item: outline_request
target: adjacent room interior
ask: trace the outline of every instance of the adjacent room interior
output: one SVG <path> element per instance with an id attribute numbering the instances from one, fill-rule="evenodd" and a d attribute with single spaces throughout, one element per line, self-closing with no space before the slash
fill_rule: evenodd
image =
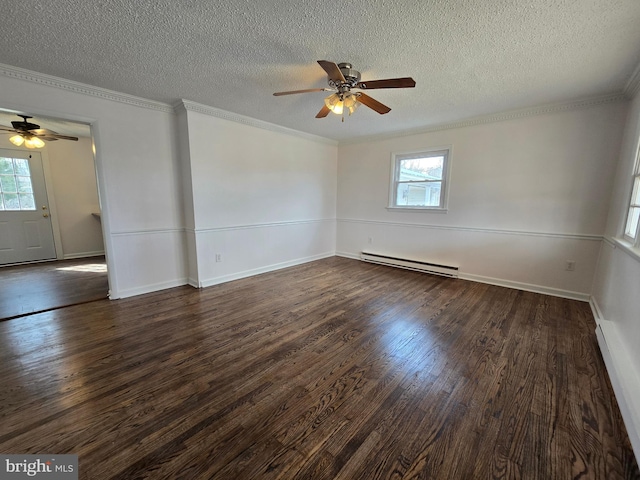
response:
<path id="1" fill-rule="evenodd" d="M 41 117 L 37 126 L 78 138 L 74 141 L 48 141 L 39 149 L 19 148 L 10 141 L 11 134 L 0 135 L 0 160 L 2 201 L 0 207 L 3 238 L 0 254 L 0 281 L 4 286 L 0 292 L 0 319 L 12 318 L 94 300 L 107 298 L 109 291 L 92 141 L 90 127 L 84 124 L 45 117 Z M 21 120 L 16 114 L 0 109 L 0 124 L 8 125 Z M 19 180 L 26 180 L 26 185 L 16 186 Z M 18 196 L 23 202 L 15 202 Z M 25 213 L 25 217 L 14 218 Z"/>
<path id="2" fill-rule="evenodd" d="M 143 2 L 145 7 L 65 1 L 61 10 L 45 17 L 25 8 L 0 18 L 0 126 L 26 115 L 43 128 L 79 139 L 47 141 L 44 148 L 17 147 L 0 131 L 0 155 L 18 169 L 23 155 L 41 156 L 55 262 L 102 261 L 103 299 L 27 311 L 23 300 L 0 326 L 0 417 L 7 420 L 0 437 L 0 453 L 79 455 L 80 478 L 589 478 L 640 478 L 640 226 L 640 4 L 634 1 L 538 2 L 529 5 L 425 2 L 408 5 L 370 1 L 336 22 L 328 12 L 345 9 L 339 2 L 317 5 Z M 7 267 L 0 267 L 1 298 L 21 289 Z M 380 87 L 375 80 L 410 78 L 399 87 Z M 331 95 L 342 95 L 343 113 L 332 112 Z"/>

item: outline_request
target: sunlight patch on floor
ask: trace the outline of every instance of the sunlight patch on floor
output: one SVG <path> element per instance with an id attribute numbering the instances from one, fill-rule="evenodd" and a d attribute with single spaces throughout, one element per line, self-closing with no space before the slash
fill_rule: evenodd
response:
<path id="1" fill-rule="evenodd" d="M 57 270 L 64 271 L 79 272 L 102 273 L 107 273 L 107 268 L 106 264 L 87 264 L 85 265 L 81 265 L 57 268 Z"/>

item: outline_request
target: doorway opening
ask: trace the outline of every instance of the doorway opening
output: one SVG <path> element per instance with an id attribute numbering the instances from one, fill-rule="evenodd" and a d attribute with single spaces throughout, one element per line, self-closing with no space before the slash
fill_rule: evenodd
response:
<path id="1" fill-rule="evenodd" d="M 65 135 L 78 137 L 78 141 L 45 141 L 45 146 L 37 149 L 17 147 L 9 142 L 10 133 L 0 135 L 0 286 L 0 320 L 109 297 L 109 286 L 104 237 L 102 226 L 94 145 L 90 125 L 56 118 L 30 114 L 40 127 Z M 0 125 L 10 127 L 19 112 L 0 109 Z"/>

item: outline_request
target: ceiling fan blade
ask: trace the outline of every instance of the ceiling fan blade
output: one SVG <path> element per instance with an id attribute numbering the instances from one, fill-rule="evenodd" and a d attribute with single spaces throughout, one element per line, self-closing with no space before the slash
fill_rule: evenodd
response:
<path id="1" fill-rule="evenodd" d="M 291 91 L 277 92 L 272 95 L 277 96 L 296 94 L 314 92 L 325 91 L 329 89 L 321 88 L 315 88 L 313 89 L 307 89 Z"/>
<path id="2" fill-rule="evenodd" d="M 9 132 L 13 132 L 18 133 L 18 131 L 13 128 L 8 127 L 0 125 L 0 130 Z"/>
<path id="3" fill-rule="evenodd" d="M 358 101 L 363 104 L 381 114 L 385 114 L 392 110 L 388 107 L 369 96 L 365 94 L 360 92 L 358 95 Z"/>
<path id="4" fill-rule="evenodd" d="M 39 130 L 33 130 L 27 133 L 30 135 L 35 136 L 41 139 L 51 141 L 58 140 L 59 136 L 58 134 L 54 134 L 51 132 L 46 133 L 42 132 L 41 134 Z"/>
<path id="5" fill-rule="evenodd" d="M 41 129 L 35 129 L 29 130 L 32 134 L 40 136 L 43 135 L 58 135 L 57 132 L 47 129 L 39 128 Z"/>
<path id="6" fill-rule="evenodd" d="M 345 83 L 346 80 L 340 69 L 336 63 L 325 60 L 317 60 L 318 64 L 323 68 L 328 75 L 329 79 L 336 83 Z"/>
<path id="7" fill-rule="evenodd" d="M 316 116 L 316 118 L 323 118 L 327 116 L 330 112 L 331 111 L 325 104 Z"/>
<path id="8" fill-rule="evenodd" d="M 30 130 L 29 133 L 40 138 L 48 140 L 55 140 L 60 139 L 76 141 L 79 139 L 76 137 L 59 134 L 53 131 L 46 129 L 37 129 L 35 130 Z"/>
<path id="9" fill-rule="evenodd" d="M 415 87 L 416 83 L 411 77 L 405 77 L 401 78 L 376 80 L 363 82 L 359 82 L 355 87 L 362 89 L 368 89 L 391 88 L 411 88 Z"/>
<path id="10" fill-rule="evenodd" d="M 56 137 L 54 138 L 58 139 L 74 141 L 78 141 L 78 137 L 63 135 L 58 134 L 54 136 Z"/>

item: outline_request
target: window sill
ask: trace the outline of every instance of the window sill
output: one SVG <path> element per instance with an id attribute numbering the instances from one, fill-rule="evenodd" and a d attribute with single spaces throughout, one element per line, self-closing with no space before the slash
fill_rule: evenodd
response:
<path id="1" fill-rule="evenodd" d="M 389 211 L 400 212 L 413 212 L 436 213 L 440 213 L 444 214 L 448 213 L 448 209 L 444 208 L 434 208 L 412 207 L 392 207 L 390 206 L 385 208 Z"/>
<path id="2" fill-rule="evenodd" d="M 614 244 L 616 248 L 620 248 L 635 259 L 635 260 L 640 261 L 640 248 L 635 247 L 629 242 L 623 239 L 616 237 L 612 238 Z"/>

